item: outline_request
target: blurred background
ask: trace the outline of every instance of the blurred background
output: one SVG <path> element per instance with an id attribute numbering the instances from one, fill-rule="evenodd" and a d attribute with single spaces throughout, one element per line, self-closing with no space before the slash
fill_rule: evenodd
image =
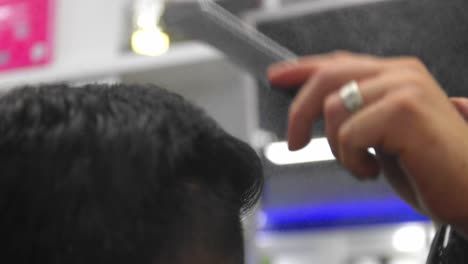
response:
<path id="1" fill-rule="evenodd" d="M 187 0 L 0 0 L 0 88 L 2 92 L 21 85 L 49 82 L 65 82 L 78 86 L 92 82 L 114 83 L 121 82 L 154 83 L 176 92 L 202 107 L 233 135 L 251 144 L 263 159 L 267 181 L 263 198 L 257 210 L 245 218 L 247 264 L 295 264 L 316 263 L 339 264 L 423 264 L 436 229 L 430 221 L 417 213 L 395 196 L 383 180 L 364 184 L 356 181 L 334 161 L 324 135 L 322 121 L 314 127 L 313 139 L 305 150 L 293 153 L 288 151 L 285 142 L 288 107 L 295 92 L 284 92 L 269 86 L 262 75 L 267 63 L 300 55 L 314 54 L 341 49 L 384 56 L 413 55 L 422 58 L 450 96 L 467 96 L 468 72 L 468 2 L 463 0 L 223 0 L 212 2 Z"/>

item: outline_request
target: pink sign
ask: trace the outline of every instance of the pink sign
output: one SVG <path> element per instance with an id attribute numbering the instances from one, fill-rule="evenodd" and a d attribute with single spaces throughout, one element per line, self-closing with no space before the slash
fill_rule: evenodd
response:
<path id="1" fill-rule="evenodd" d="M 46 64 L 51 61 L 53 48 L 53 36 L 52 32 L 53 20 L 53 0 L 0 0 L 0 71 L 12 69 L 42 65 Z"/>

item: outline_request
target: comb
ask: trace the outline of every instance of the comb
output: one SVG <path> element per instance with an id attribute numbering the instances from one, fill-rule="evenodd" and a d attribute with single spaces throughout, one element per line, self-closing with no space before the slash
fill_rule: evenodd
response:
<path id="1" fill-rule="evenodd" d="M 294 53 L 260 32 L 211 0 L 199 0 L 194 2 L 168 2 L 164 13 L 163 20 L 169 32 L 176 32 L 190 38 L 205 42 L 225 54 L 227 58 L 242 69 L 250 73 L 265 84 L 268 84 L 265 73 L 268 67 L 272 64 L 282 61 L 288 61 L 292 63 L 296 61 L 297 57 Z"/>

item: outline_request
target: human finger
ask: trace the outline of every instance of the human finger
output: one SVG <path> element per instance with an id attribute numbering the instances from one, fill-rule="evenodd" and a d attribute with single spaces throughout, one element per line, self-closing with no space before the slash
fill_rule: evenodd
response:
<path id="1" fill-rule="evenodd" d="M 369 105 L 384 97 L 384 96 L 390 92 L 395 92 L 398 88 L 403 86 L 406 82 L 410 82 L 414 75 L 412 72 L 395 70 L 387 71 L 372 78 L 365 79 L 358 83 L 360 93 L 363 100 L 363 104 L 361 108 Z M 333 153 L 337 156 L 337 139 L 339 128 L 352 114 L 346 109 L 343 101 L 338 92 L 334 92 L 333 94 L 329 95 L 326 99 L 323 111 L 325 116 L 326 133 Z"/>
<path id="2" fill-rule="evenodd" d="M 401 165 L 397 156 L 393 155 L 389 155 L 378 149 L 376 149 L 376 156 L 383 175 L 394 191 L 406 202 L 410 205 L 416 210 L 422 214 L 427 215 L 427 213 L 419 203 L 416 194 L 415 189 L 412 184 L 406 172 L 402 169 Z"/>
<path id="3" fill-rule="evenodd" d="M 402 136 L 392 134 L 389 137 L 389 131 L 395 132 L 390 128 L 395 127 L 399 127 L 398 132 L 404 135 L 410 129 L 411 122 L 405 122 L 406 117 L 402 115 L 404 110 L 398 100 L 407 100 L 402 98 L 406 98 L 409 91 L 400 91 L 400 92 L 379 101 L 367 107 L 351 116 L 340 128 L 338 135 L 338 150 L 341 163 L 357 176 L 363 178 L 373 177 L 373 173 L 377 173 L 376 168 L 379 168 L 377 159 L 372 159 L 367 151 L 371 147 L 385 150 L 386 154 L 401 153 L 400 147 L 405 144 Z"/>
<path id="4" fill-rule="evenodd" d="M 291 89 L 292 88 L 298 88 L 308 80 L 310 76 L 316 73 L 320 67 L 318 64 L 298 64 L 294 65 L 282 65 L 281 69 L 277 67 L 272 69 L 268 71 L 268 78 L 270 82 L 273 86 L 287 88 Z"/>
<path id="5" fill-rule="evenodd" d="M 272 85 L 279 87 L 290 88 L 296 88 L 302 85 L 313 75 L 320 69 L 337 60 L 340 60 L 354 56 L 352 53 L 344 51 L 336 51 L 329 53 L 302 57 L 295 60 L 286 61 L 272 65 L 267 71 L 267 75 Z"/>
<path id="6" fill-rule="evenodd" d="M 345 62 L 336 64 L 331 67 L 324 69 L 311 78 L 303 87 L 296 97 L 289 110 L 288 136 L 289 146 L 290 150 L 296 150 L 301 148 L 307 144 L 310 138 L 310 133 L 313 122 L 323 113 L 324 102 L 327 97 L 335 92 L 348 81 L 353 80 L 359 81 L 373 76 L 379 73 L 383 69 L 378 61 L 362 60 L 348 60 Z"/>
<path id="7" fill-rule="evenodd" d="M 451 98 L 451 101 L 457 109 L 459 113 L 463 116 L 466 121 L 468 121 L 468 98 L 465 98 L 460 97 L 456 98 Z"/>
<path id="8" fill-rule="evenodd" d="M 317 55 L 301 57 L 295 60 L 284 61 L 270 66 L 267 72 L 268 78 L 273 85 L 286 88 L 296 88 L 306 82 L 310 77 L 318 72 L 322 68 L 334 63 L 341 63 L 345 60 L 349 59 L 360 60 L 374 60 L 378 58 L 368 54 L 359 54 L 339 50 L 334 52 Z M 418 58 L 412 57 L 402 57 L 380 58 L 386 61 L 387 65 L 397 68 L 409 68 L 427 72 L 427 70 L 422 62 Z"/>

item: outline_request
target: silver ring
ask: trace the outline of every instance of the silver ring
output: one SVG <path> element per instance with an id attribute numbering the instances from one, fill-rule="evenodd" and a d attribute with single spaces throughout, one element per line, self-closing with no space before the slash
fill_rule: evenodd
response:
<path id="1" fill-rule="evenodd" d="M 359 86 L 357 82 L 353 80 L 353 81 L 350 82 L 346 84 L 340 89 L 339 94 L 343 102 L 345 107 L 349 112 L 353 113 L 360 109 L 363 105 L 363 100 L 362 96 L 360 92 Z"/>

